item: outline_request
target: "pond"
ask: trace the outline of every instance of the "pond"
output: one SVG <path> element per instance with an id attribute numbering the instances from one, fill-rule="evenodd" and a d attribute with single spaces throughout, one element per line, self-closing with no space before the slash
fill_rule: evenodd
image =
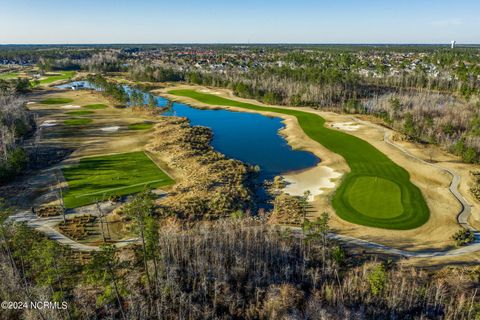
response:
<path id="1" fill-rule="evenodd" d="M 192 125 L 209 127 L 213 133 L 212 146 L 218 151 L 224 154 L 229 158 L 237 159 L 245 163 L 260 167 L 260 180 L 271 179 L 275 176 L 289 172 L 303 170 L 314 166 L 321 160 L 310 152 L 299 150 L 294 150 L 278 132 L 285 127 L 280 117 L 269 117 L 255 113 L 202 109 L 195 108 L 182 103 L 170 103 L 168 99 L 158 96 L 154 96 L 159 107 L 170 106 L 162 115 L 169 116 L 187 117 Z M 97 89 L 87 81 L 77 81 L 56 87 L 64 89 L 73 87 L 77 88 Z M 129 94 L 135 91 L 143 93 L 146 102 L 148 98 L 148 93 L 124 85 L 125 90 Z"/>

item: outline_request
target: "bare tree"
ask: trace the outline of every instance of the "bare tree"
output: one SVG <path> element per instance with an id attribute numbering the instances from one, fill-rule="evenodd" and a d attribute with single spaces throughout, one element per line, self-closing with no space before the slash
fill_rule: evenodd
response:
<path id="1" fill-rule="evenodd" d="M 109 224 L 107 220 L 106 222 L 106 217 L 105 213 L 102 209 L 99 201 L 97 199 L 96 204 L 97 210 L 99 214 L 99 217 L 101 228 L 103 243 L 104 241 L 105 244 L 107 239 L 111 239 L 110 229 L 109 228 Z M 105 233 L 105 229 L 107 234 L 107 236 Z"/>
<path id="2" fill-rule="evenodd" d="M 54 175 L 55 176 L 56 188 L 54 188 L 52 189 L 59 192 L 54 192 L 54 193 L 56 196 L 57 200 L 59 203 L 63 218 L 64 223 L 66 223 L 66 215 L 65 211 L 66 211 L 64 203 L 63 191 L 63 187 L 62 182 L 58 173 L 55 172 Z"/>
<path id="3" fill-rule="evenodd" d="M 36 163 L 38 160 L 38 153 L 42 137 L 43 131 L 43 126 L 40 125 L 38 121 L 38 115 L 36 114 L 34 115 L 35 123 L 37 124 L 36 128 L 37 126 L 33 140 L 34 150 L 34 157 Z"/>

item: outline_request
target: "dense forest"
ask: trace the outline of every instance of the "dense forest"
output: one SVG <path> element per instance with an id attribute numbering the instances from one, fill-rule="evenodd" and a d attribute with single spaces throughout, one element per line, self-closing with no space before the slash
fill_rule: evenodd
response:
<path id="1" fill-rule="evenodd" d="M 362 107 L 366 113 L 376 115 L 381 118 L 388 124 L 404 134 L 407 138 L 426 143 L 439 144 L 451 152 L 460 156 L 465 162 L 474 163 L 479 162 L 480 140 L 480 101 L 465 101 L 450 95 L 426 92 L 415 92 L 413 93 L 393 93 L 384 95 L 367 100 Z"/>
<path id="2" fill-rule="evenodd" d="M 23 171 L 28 165 L 29 157 L 24 149 L 24 139 L 32 135 L 35 130 L 36 126 L 34 115 L 26 109 L 26 100 L 11 91 L 4 91 L 0 89 L 0 184 L 3 184 Z"/>
<path id="3" fill-rule="evenodd" d="M 329 231 L 327 214 L 312 222 L 307 221 L 298 233 L 268 224 L 264 220 L 241 215 L 188 227 L 158 219 L 155 205 L 146 194 L 141 194 L 126 207 L 123 214 L 130 218 L 132 230 L 141 238 L 141 245 L 126 249 L 119 249 L 107 244 L 101 246 L 101 251 L 81 254 L 72 252 L 32 231 L 24 225 L 4 223 L 9 209 L 2 207 L 0 271 L 3 280 L 0 286 L 2 298 L 9 301 L 58 301 L 59 308 L 39 310 L 32 309 L 2 310 L 2 317 L 32 319 L 285 319 L 474 319 L 479 316 L 478 288 L 480 273 L 478 268 L 448 269 L 432 272 L 402 267 L 389 260 L 380 261 L 367 255 L 355 253 L 330 240 L 326 235 Z M 68 308 L 60 307 L 66 301 Z"/>
<path id="4" fill-rule="evenodd" d="M 480 159 L 480 146 L 477 135 L 478 110 L 480 86 L 480 49 L 474 47 L 449 49 L 439 46 L 379 46 L 263 45 L 241 46 L 215 45 L 130 45 L 100 46 L 8 46 L 0 50 L 0 60 L 16 62 L 20 59 L 35 65 L 43 72 L 62 70 L 81 70 L 91 73 L 107 75 L 121 73 L 136 82 L 173 82 L 184 81 L 196 84 L 229 88 L 240 97 L 256 99 L 266 103 L 293 106 L 304 106 L 351 113 L 362 113 L 374 115 L 384 120 L 385 124 L 403 132 L 408 138 L 419 142 L 440 144 L 466 161 L 477 163 Z M 98 76 L 88 78 L 120 104 L 132 103 L 119 85 L 112 84 Z M 28 82 L 20 79 L 14 84 L 11 80 L 9 86 L 20 92 L 28 91 Z M 6 87 L 8 82 L 0 80 L 0 87 Z M 135 104 L 143 104 L 139 96 Z"/>

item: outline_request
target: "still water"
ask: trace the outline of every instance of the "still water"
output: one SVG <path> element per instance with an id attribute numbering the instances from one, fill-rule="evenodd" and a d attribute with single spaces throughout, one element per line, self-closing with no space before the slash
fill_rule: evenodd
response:
<path id="1" fill-rule="evenodd" d="M 284 127 L 281 118 L 264 116 L 259 114 L 243 112 L 237 112 L 226 110 L 208 110 L 194 108 L 185 104 L 175 102 L 170 104 L 166 98 L 155 96 L 158 107 L 170 106 L 162 115 L 186 117 L 190 120 L 191 125 L 195 125 L 209 127 L 213 133 L 212 146 L 218 151 L 224 154 L 229 158 L 237 159 L 247 164 L 259 166 L 262 180 L 272 178 L 276 175 L 292 171 L 301 170 L 315 166 L 320 160 L 310 152 L 292 149 L 284 138 L 277 133 Z M 97 89 L 87 81 L 78 81 L 58 86 L 63 89 L 81 85 L 82 88 Z M 125 90 L 130 94 L 135 91 L 144 93 L 147 102 L 147 93 L 125 86 Z"/>

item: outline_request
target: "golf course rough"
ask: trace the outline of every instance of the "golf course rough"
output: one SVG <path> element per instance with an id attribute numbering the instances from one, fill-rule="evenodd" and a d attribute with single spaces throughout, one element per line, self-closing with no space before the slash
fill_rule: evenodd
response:
<path id="1" fill-rule="evenodd" d="M 295 116 L 304 132 L 311 138 L 330 150 L 342 156 L 348 164 L 351 170 L 344 178 L 333 196 L 332 205 L 338 216 L 347 221 L 362 225 L 387 229 L 406 230 L 416 228 L 424 224 L 429 218 L 429 209 L 419 188 L 412 183 L 408 172 L 388 158 L 388 157 L 366 141 L 343 132 L 324 127 L 325 120 L 317 114 L 284 108 L 268 107 L 227 99 L 214 95 L 186 89 L 187 90 L 170 90 L 169 94 L 191 98 L 203 103 L 218 106 L 232 106 L 250 110 L 272 112 Z"/>
<path id="2" fill-rule="evenodd" d="M 69 103 L 74 101 L 73 99 L 67 98 L 47 98 L 49 99 L 45 99 L 39 102 L 42 104 L 52 105 L 59 104 L 64 104 Z"/>
<path id="3" fill-rule="evenodd" d="M 71 126 L 81 126 L 86 125 L 93 122 L 93 120 L 92 119 L 84 118 L 70 118 L 72 119 L 67 119 L 63 121 L 64 125 Z"/>
<path id="4" fill-rule="evenodd" d="M 120 196 L 134 193 L 142 191 L 148 187 L 155 188 L 169 185 L 175 182 L 153 162 L 143 151 L 135 152 L 82 158 L 78 164 L 62 168 L 63 175 L 68 184 L 68 188 L 64 193 L 64 203 L 66 208 L 74 208 L 90 204 L 104 200 L 110 196 Z"/>
<path id="5" fill-rule="evenodd" d="M 43 80 L 42 78 L 39 82 L 39 84 L 44 85 L 52 83 L 57 81 L 70 79 L 71 78 L 75 75 L 76 72 L 74 71 L 60 71 L 52 75 L 47 75 Z"/>

